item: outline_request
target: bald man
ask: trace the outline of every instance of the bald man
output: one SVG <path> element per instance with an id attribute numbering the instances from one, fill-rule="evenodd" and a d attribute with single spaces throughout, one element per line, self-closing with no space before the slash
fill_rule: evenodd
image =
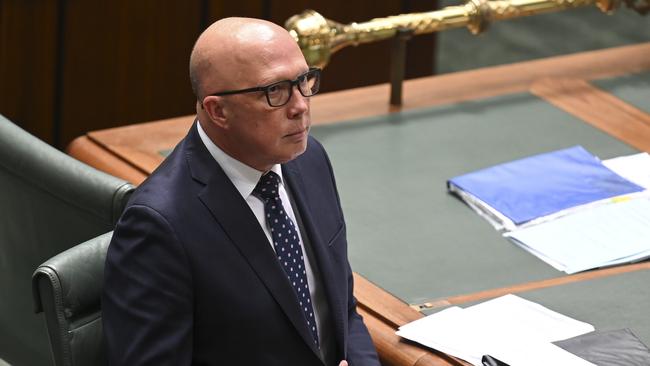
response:
<path id="1" fill-rule="evenodd" d="M 214 23 L 197 40 L 190 59 L 190 77 L 196 98 L 197 122 L 160 167 L 137 189 L 118 223 L 107 254 L 102 305 L 107 354 L 111 365 L 250 365 L 261 366 L 286 365 L 379 366 L 377 356 L 365 325 L 356 311 L 352 273 L 348 262 L 345 224 L 330 163 L 321 145 L 308 134 L 310 126 L 309 97 L 318 92 L 321 70 L 309 68 L 294 39 L 282 28 L 266 21 L 230 17 Z"/>

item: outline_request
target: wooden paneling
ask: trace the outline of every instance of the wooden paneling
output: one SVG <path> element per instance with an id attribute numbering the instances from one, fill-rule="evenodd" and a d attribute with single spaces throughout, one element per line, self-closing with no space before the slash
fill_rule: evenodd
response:
<path id="1" fill-rule="evenodd" d="M 298 0 L 289 2 L 268 0 L 225 1 L 221 0 L 168 1 L 146 0 L 1 0 L 0 8 L 0 112 L 40 138 L 60 148 L 67 146 L 72 139 L 89 131 L 121 126 L 143 121 L 175 117 L 194 113 L 194 101 L 188 77 L 188 63 L 191 49 L 200 32 L 215 20 L 229 16 L 241 16 L 265 18 L 281 25 L 291 16 L 311 7 L 332 20 L 346 23 L 419 10 L 432 10 L 435 3 L 411 0 L 394 1 Z M 386 82 L 389 75 L 389 41 L 347 48 L 335 54 L 324 73 L 323 92 Z M 407 77 L 429 75 L 433 69 L 433 36 L 420 36 L 409 42 Z"/>
<path id="2" fill-rule="evenodd" d="M 45 141 L 53 143 L 54 139 L 55 83 L 57 52 L 57 14 L 59 1 L 47 0 L 2 0 L 0 4 L 0 113 Z"/>
<path id="3" fill-rule="evenodd" d="M 62 141 L 63 145 L 89 130 L 128 124 L 144 120 L 193 113 L 193 98 L 188 78 L 188 63 L 190 51 L 194 41 L 200 32 L 200 2 L 192 2 L 144 0 L 92 0 L 67 1 L 64 52 L 62 111 Z"/>
<path id="4" fill-rule="evenodd" d="M 205 0 L 207 2 L 208 20 L 208 25 L 217 20 L 226 17 L 238 16 L 239 17 L 248 17 L 265 18 L 266 14 L 264 14 L 267 7 L 266 3 L 270 2 L 270 0 L 242 1 Z"/>
<path id="5" fill-rule="evenodd" d="M 435 69 L 436 34 L 429 34 L 427 35 L 420 35 L 411 39 L 407 44 L 406 75 L 404 76 L 408 79 L 425 76 L 432 75 Z M 403 12 L 406 13 L 431 11 L 437 9 L 437 1 L 423 0 L 403 0 Z"/>

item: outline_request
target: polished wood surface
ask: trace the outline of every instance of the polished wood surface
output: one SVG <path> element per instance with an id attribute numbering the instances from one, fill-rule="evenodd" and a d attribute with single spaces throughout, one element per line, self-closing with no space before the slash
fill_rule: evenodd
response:
<path id="1" fill-rule="evenodd" d="M 415 109 L 528 91 L 641 150 L 650 151 L 650 117 L 644 112 L 593 86 L 588 80 L 631 74 L 650 70 L 650 43 L 552 58 L 407 81 L 404 88 L 404 106 L 397 108 L 388 106 L 389 88 L 387 84 L 322 94 L 312 98 L 312 120 L 315 125 L 333 123 Z M 355 273 L 355 295 L 358 300 L 360 312 L 364 318 L 385 365 L 414 365 L 427 366 L 468 365 L 462 361 L 415 345 L 401 339 L 393 332 L 400 326 L 423 316 L 417 309 L 424 307 L 435 308 L 492 298 L 508 293 L 519 293 L 536 289 L 595 279 L 631 271 L 650 269 L 650 263 L 641 263 L 556 278 L 440 299 L 432 299 L 425 304 L 407 304 Z M 194 120 L 194 115 L 92 132 L 75 139 L 68 149 L 70 154 L 91 165 L 138 184 L 152 172 L 164 158 L 161 152 L 170 149 L 184 136 Z"/>
<path id="2" fill-rule="evenodd" d="M 374 343 L 378 350 L 383 366 L 402 366 L 406 365 L 437 366 L 469 365 L 463 361 L 436 351 L 423 348 L 396 335 L 395 331 L 398 327 L 423 317 L 422 313 L 408 306 L 404 302 L 383 290 L 358 274 L 354 272 L 355 288 L 354 294 L 358 302 L 358 310 L 369 330 Z"/>
<path id="3" fill-rule="evenodd" d="M 550 287 L 559 286 L 576 282 L 586 281 L 636 271 L 650 270 L 650 262 L 639 263 L 585 272 L 566 276 L 525 283 L 499 288 L 491 289 L 469 294 L 458 295 L 440 299 L 435 299 L 419 304 L 412 304 L 411 307 L 415 310 L 433 309 L 456 305 L 499 297 L 511 293 L 521 293 Z M 411 312 L 403 312 L 403 316 L 410 316 Z"/>
<path id="4" fill-rule="evenodd" d="M 552 78 L 536 81 L 531 87 L 531 92 L 558 107 L 616 138 L 626 142 L 630 145 L 642 151 L 650 151 L 650 115 L 643 111 L 596 87 L 583 80 L 562 78 Z M 615 116 L 615 124 L 611 120 Z"/>
<path id="5" fill-rule="evenodd" d="M 363 318 L 365 323 L 370 331 L 373 342 L 378 351 L 383 366 L 417 365 L 420 366 L 443 366 L 466 365 L 466 363 L 455 359 L 449 356 L 432 350 L 428 350 L 407 341 L 405 341 L 395 334 L 395 328 L 381 321 L 377 318 L 366 312 L 366 308 L 361 307 L 357 310 Z"/>
<path id="6" fill-rule="evenodd" d="M 385 84 L 314 96 L 312 104 L 312 115 L 315 124 L 335 122 L 375 116 L 389 113 L 454 103 L 525 91 L 535 82 L 543 78 L 572 77 L 587 80 L 598 79 L 636 73 L 650 70 L 650 43 L 588 52 L 466 71 L 410 80 L 404 83 L 404 104 L 400 108 L 388 105 L 389 85 Z"/>

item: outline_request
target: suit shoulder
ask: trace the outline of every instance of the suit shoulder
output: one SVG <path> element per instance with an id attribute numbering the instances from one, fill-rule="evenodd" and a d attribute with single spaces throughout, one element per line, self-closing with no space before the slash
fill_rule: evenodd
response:
<path id="1" fill-rule="evenodd" d="M 321 153 L 325 153 L 325 150 L 322 144 L 314 137 L 310 135 L 309 134 L 307 148 L 306 152 L 312 150 L 316 151 L 320 151 Z"/>
<path id="2" fill-rule="evenodd" d="M 329 159 L 327 155 L 326 151 L 322 144 L 315 138 L 311 136 L 309 136 L 307 147 L 304 153 L 295 160 L 302 162 L 314 163 L 314 161 L 323 161 L 329 163 Z"/>
<path id="3" fill-rule="evenodd" d="M 136 189 L 129 202 L 128 206 L 135 205 L 140 205 L 149 207 L 163 214 L 168 211 L 173 211 L 183 202 L 188 201 L 191 188 L 195 184 L 191 178 L 183 158 L 178 155 L 171 156 L 139 186 Z"/>

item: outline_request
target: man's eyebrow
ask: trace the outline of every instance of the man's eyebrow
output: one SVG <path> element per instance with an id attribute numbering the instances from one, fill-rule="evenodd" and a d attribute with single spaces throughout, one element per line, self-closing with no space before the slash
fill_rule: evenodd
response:
<path id="1" fill-rule="evenodd" d="M 300 76 L 310 71 L 309 67 L 308 69 L 298 72 L 294 77 L 290 78 L 286 78 L 276 79 L 277 78 L 271 79 L 272 78 L 265 79 L 258 85 L 262 86 L 265 86 L 273 84 L 278 82 L 295 80 L 296 79 Z"/>

